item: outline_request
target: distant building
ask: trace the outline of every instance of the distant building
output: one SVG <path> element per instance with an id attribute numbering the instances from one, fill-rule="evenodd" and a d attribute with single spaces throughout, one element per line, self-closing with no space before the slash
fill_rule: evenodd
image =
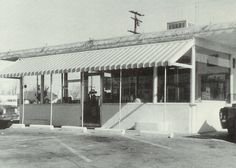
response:
<path id="1" fill-rule="evenodd" d="M 0 95 L 0 106 L 8 106 L 17 107 L 17 95 Z"/>

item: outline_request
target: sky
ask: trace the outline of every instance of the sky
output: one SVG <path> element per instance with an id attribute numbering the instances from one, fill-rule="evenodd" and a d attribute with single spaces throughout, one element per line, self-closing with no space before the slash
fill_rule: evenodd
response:
<path id="1" fill-rule="evenodd" d="M 0 52 L 10 51 L 24 49 L 76 42 L 82 41 L 86 41 L 90 39 L 101 39 L 129 35 L 131 34 L 126 30 L 133 30 L 133 21 L 131 20 L 132 14 L 128 11 L 133 10 L 141 13 L 145 15 L 140 18 L 143 22 L 137 30 L 141 33 L 145 33 L 166 30 L 166 23 L 171 21 L 186 20 L 197 25 L 236 21 L 236 0 L 0 0 Z M 14 81 L 8 83 L 0 81 L 0 91 L 10 89 L 17 83 Z M 4 62 L 0 68 L 5 64 Z"/>
<path id="2" fill-rule="evenodd" d="M 43 47 L 47 45 L 52 45 L 83 41 L 91 39 L 100 39 L 127 35 L 131 34 L 126 30 L 133 29 L 133 22 L 131 19 L 132 14 L 127 11 L 131 10 L 137 11 L 145 15 L 141 18 L 143 22 L 138 30 L 139 32 L 144 33 L 165 30 L 167 22 L 185 19 L 192 23 L 199 25 L 206 24 L 224 22 L 236 21 L 236 0 L 0 0 L 0 52 L 39 47 Z"/>

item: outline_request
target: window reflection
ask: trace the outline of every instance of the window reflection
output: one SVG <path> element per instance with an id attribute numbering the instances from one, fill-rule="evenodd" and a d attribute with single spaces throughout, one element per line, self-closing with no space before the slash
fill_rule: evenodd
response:
<path id="1" fill-rule="evenodd" d="M 190 100 L 190 69 L 186 69 L 174 66 L 168 67 L 166 67 L 167 72 L 166 87 L 166 101 L 169 102 L 189 102 Z M 164 71 L 165 67 L 158 67 L 158 102 L 164 102 Z"/>
<path id="2" fill-rule="evenodd" d="M 142 68 L 140 69 L 139 69 L 122 70 L 122 95 L 121 100 L 123 103 L 132 102 L 152 102 L 153 76 L 153 68 Z M 105 72 L 104 77 L 104 91 L 103 102 L 106 103 L 118 103 L 119 101 L 120 85 L 120 71 L 118 70 L 113 70 L 115 71 L 111 71 Z"/>
<path id="3" fill-rule="evenodd" d="M 197 81 L 196 86 L 198 91 L 197 94 L 198 99 L 205 100 L 226 100 L 228 95 L 230 91 L 230 55 L 202 48 L 198 47 L 196 57 L 197 61 L 196 65 L 197 73 Z"/>

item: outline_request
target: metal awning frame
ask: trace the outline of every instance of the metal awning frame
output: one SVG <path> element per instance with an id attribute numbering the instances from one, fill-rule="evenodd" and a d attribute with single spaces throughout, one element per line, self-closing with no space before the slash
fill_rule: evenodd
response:
<path id="1" fill-rule="evenodd" d="M 5 72 L 4 73 L 6 74 L 0 74 L 0 77 L 5 78 L 12 78 L 16 77 L 16 78 L 24 76 L 30 76 L 47 75 L 51 74 L 68 73 L 79 72 L 98 71 L 117 70 L 122 69 L 126 69 L 143 68 L 152 67 L 165 66 L 166 64 L 170 65 L 181 66 L 189 68 L 188 65 L 176 63 L 177 60 L 183 55 L 192 47 L 193 43 L 193 39 L 189 39 L 191 40 L 184 40 L 182 44 L 181 40 L 180 42 L 182 46 L 183 47 L 179 47 L 180 50 L 173 49 L 169 52 L 166 53 L 169 54 L 171 58 L 166 58 L 162 56 L 161 57 L 157 62 L 151 60 L 156 57 L 153 55 L 151 57 L 151 59 L 147 60 L 143 60 L 140 58 L 142 60 L 140 63 L 136 62 L 132 63 L 122 63 L 114 64 L 113 61 L 115 61 L 113 57 L 108 63 L 110 62 L 110 65 L 101 65 L 93 66 L 95 65 L 90 66 L 89 63 L 87 67 L 74 67 L 72 59 L 72 67 L 68 68 L 56 69 L 58 68 L 54 67 L 55 69 L 50 70 L 49 67 L 47 70 L 39 70 L 41 69 L 45 68 L 46 69 L 45 66 L 41 66 L 38 70 L 34 69 L 33 68 L 31 72 L 14 72 L 9 71 L 9 73 Z M 178 44 L 179 46 L 178 42 L 167 42 L 159 44 L 158 43 L 159 46 L 165 44 L 167 48 L 164 48 L 166 51 L 168 47 L 172 45 L 172 46 Z M 16 62 L 19 68 L 20 62 L 20 61 L 24 61 L 23 59 Z M 120 55 L 124 54 L 124 50 L 121 50 L 122 52 L 118 54 L 119 53 L 116 54 Z M 154 54 L 153 51 L 149 51 L 149 55 Z M 40 60 L 35 57 L 31 59 L 38 59 L 34 61 L 38 61 Z M 148 48 L 143 48 L 143 50 L 148 50 Z M 26 63 L 25 63 L 21 65 L 24 67 Z M 150 44 L 152 48 L 154 44 Z M 126 54 L 128 56 L 124 56 L 130 59 L 127 54 Z M 169 59 L 166 62 L 165 59 Z M 161 53 L 164 51 L 160 51 Z M 12 66 L 14 67 L 14 63 Z M 84 63 L 82 63 L 83 65 L 84 66 Z M 84 59 L 83 62 L 85 62 Z"/>

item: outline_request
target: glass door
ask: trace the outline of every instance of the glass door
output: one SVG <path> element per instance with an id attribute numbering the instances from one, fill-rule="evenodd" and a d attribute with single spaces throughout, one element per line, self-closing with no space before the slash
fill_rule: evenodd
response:
<path id="1" fill-rule="evenodd" d="M 100 75 L 98 74 L 88 73 L 87 80 L 87 86 L 85 92 L 87 95 L 84 104 L 84 118 L 85 126 L 88 127 L 92 128 L 96 127 L 100 127 L 100 108 L 101 90 L 101 82 Z"/>

